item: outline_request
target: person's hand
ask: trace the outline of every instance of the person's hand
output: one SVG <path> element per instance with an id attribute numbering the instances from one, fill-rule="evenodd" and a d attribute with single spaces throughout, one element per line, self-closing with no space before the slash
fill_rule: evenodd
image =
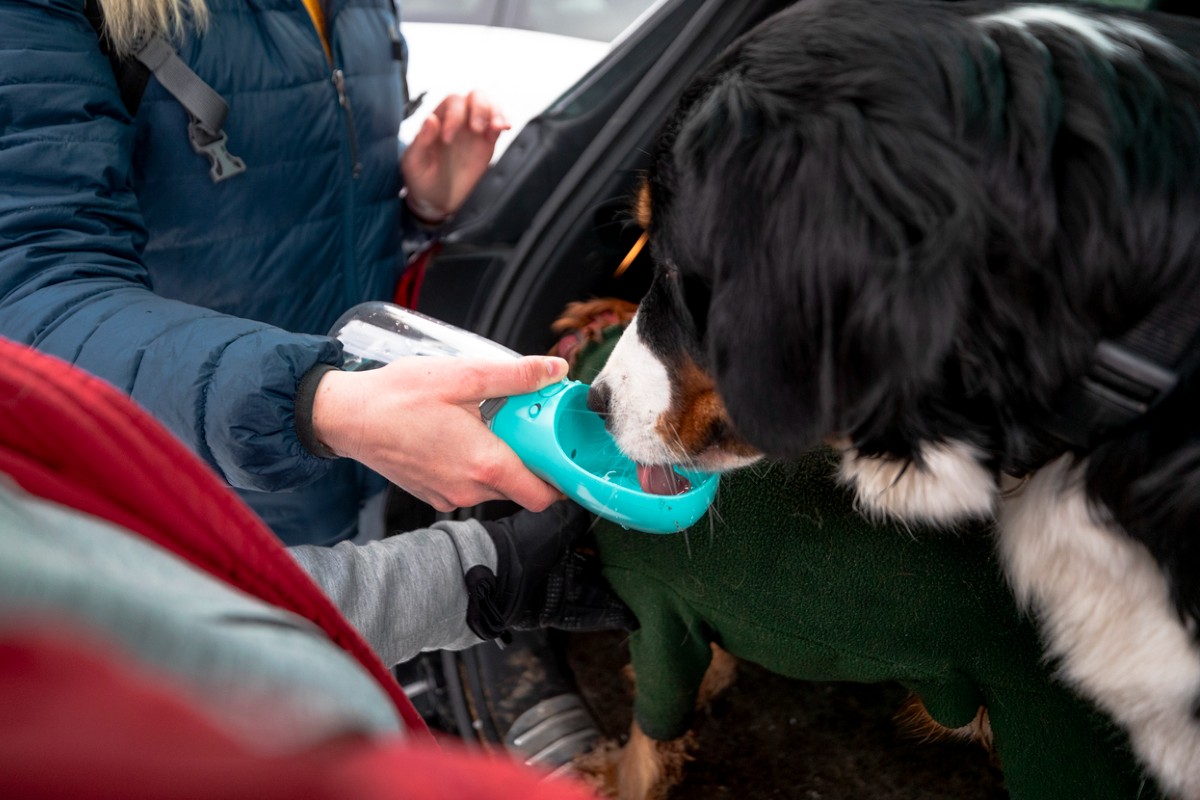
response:
<path id="1" fill-rule="evenodd" d="M 419 131 L 405 151 L 401 163 L 409 206 L 419 219 L 432 223 L 440 222 L 457 211 L 489 166 L 499 134 L 511 127 L 500 111 L 479 93 L 473 92 L 467 96 L 455 95 L 448 97 L 427 117 Z"/>
<path id="2" fill-rule="evenodd" d="M 533 357 L 501 361 L 446 357 L 413 356 L 400 358 L 381 368 L 360 372 L 329 371 L 319 380 L 313 405 L 313 430 L 318 440 L 337 455 L 354 458 L 441 512 L 490 500 L 507 498 L 530 510 L 543 510 L 562 495 L 526 469 L 515 453 L 484 424 L 478 405 L 485 399 L 531 392 L 564 378 L 567 363 L 559 358 Z"/>
<path id="3" fill-rule="evenodd" d="M 480 520 L 497 548 L 497 568 L 494 572 L 481 564 L 471 568 L 464 577 L 468 594 L 467 625 L 482 639 L 506 638 L 509 631 L 548 627 L 577 632 L 619 629 L 631 631 L 639 627 L 636 618 L 603 578 L 598 557 L 590 547 L 582 546 L 593 517 L 576 503 L 564 500 L 539 513 L 523 512 L 497 520 Z"/>

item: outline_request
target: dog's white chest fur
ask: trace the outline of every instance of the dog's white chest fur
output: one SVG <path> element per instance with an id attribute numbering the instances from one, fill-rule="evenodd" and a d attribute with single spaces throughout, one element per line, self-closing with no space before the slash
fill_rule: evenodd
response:
<path id="1" fill-rule="evenodd" d="M 1200 650 L 1172 605 L 1168 585 L 1157 563 L 1144 546 L 1103 522 L 1101 510 L 1089 508 L 1083 488 L 1082 469 L 1065 456 L 1038 471 L 1014 495 L 998 500 L 997 483 L 968 444 L 953 442 L 922 447 L 920 467 L 897 459 L 861 457 L 851 450 L 843 458 L 840 477 L 855 489 L 860 507 L 870 515 L 942 524 L 997 512 L 997 545 L 1006 574 L 1019 601 L 1036 612 L 1049 655 L 1057 659 L 1063 675 L 1127 729 L 1134 749 L 1159 768 L 1159 779 L 1168 790 L 1183 798 L 1200 798 L 1200 732 L 1192 713 L 1200 680 Z"/>
<path id="2" fill-rule="evenodd" d="M 962 441 L 922 445 L 918 466 L 911 461 L 884 457 L 865 457 L 852 450 L 844 454 L 841 466 L 841 480 L 854 488 L 861 509 L 870 516 L 912 521 L 951 523 L 965 518 L 987 516 L 993 512 L 997 488 L 995 476 L 983 466 L 977 450 Z"/>
<path id="3" fill-rule="evenodd" d="M 1200 730 L 1192 713 L 1200 680 L 1200 651 L 1174 608 L 1163 573 L 1144 546 L 1103 523 L 1100 510 L 1089 508 L 1083 489 L 1082 466 L 1073 466 L 1066 455 L 1036 473 L 1018 494 L 1001 502 L 998 517 L 998 548 L 1015 595 L 1036 611 L 1049 653 L 1060 660 L 1063 674 L 1128 729 L 1134 749 L 1158 767 L 1160 780 L 1168 791 L 1182 798 L 1200 798 Z"/>

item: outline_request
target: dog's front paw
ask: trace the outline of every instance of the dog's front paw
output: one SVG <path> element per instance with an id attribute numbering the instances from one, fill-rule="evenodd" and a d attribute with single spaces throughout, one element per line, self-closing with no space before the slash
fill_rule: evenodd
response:
<path id="1" fill-rule="evenodd" d="M 600 741 L 590 750 L 575 757 L 572 763 L 576 776 L 587 786 L 600 797 L 609 798 L 617 798 L 619 789 L 617 775 L 622 746 L 612 739 L 605 739 Z"/>

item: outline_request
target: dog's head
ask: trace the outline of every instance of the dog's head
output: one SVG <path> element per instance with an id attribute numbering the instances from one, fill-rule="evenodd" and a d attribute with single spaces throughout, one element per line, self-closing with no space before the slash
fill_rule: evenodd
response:
<path id="1" fill-rule="evenodd" d="M 593 407 L 606 413 L 618 445 L 643 464 L 684 463 L 715 470 L 740 466 L 760 455 L 794 456 L 823 441 L 841 443 L 859 457 L 890 461 L 876 470 L 887 489 L 909 482 L 966 482 L 950 510 L 987 511 L 997 488 L 996 474 L 1034 449 L 1036 436 L 1013 422 L 1050 405 L 1071 372 L 1079 373 L 1104 324 L 1114 325 L 1118 312 L 1078 313 L 1084 303 L 1119 305 L 1101 296 L 1089 271 L 1097 260 L 1127 258 L 1129 249 L 1117 242 L 1109 256 L 1097 242 L 1121 181 L 1107 153 L 1069 125 L 1090 126 L 1106 114 L 1086 108 L 1096 119 L 1068 119 L 1061 106 L 1065 89 L 1048 78 L 1045 43 L 1027 35 L 1025 18 L 992 22 L 934 3 L 814 2 L 791 8 L 740 39 L 685 93 L 661 138 L 636 207 L 650 238 L 656 275 L 632 326 L 593 387 Z M 1086 37 L 1109 31 L 1096 21 L 1094 29 L 1060 35 L 1081 76 L 1089 58 Z M 937 517 L 946 503 L 917 501 L 911 507 Z M 1083 300 L 1069 296 L 1062 272 L 1072 273 Z M 1065 156 L 1052 150 L 1068 136 L 1079 151 Z M 1059 207 L 1064 189 L 1077 193 L 1067 214 Z M 1090 84 L 1069 91 L 1109 101 Z M 1131 282 L 1124 298 L 1135 308 L 1139 300 Z M 915 498 L 928 489 L 923 483 L 907 492 Z M 871 482 L 853 470 L 861 491 Z"/>
<path id="2" fill-rule="evenodd" d="M 938 57 L 922 42 L 909 42 L 910 53 L 880 43 L 896 33 L 883 24 L 857 21 L 853 38 L 837 4 L 809 3 L 775 19 L 737 42 L 684 96 L 661 140 L 637 203 L 638 219 L 648 229 L 656 272 L 636 319 L 595 384 L 596 406 L 606 408 L 613 434 L 626 454 L 643 463 L 689 463 L 713 470 L 740 466 L 760 454 L 797 455 L 829 437 L 880 435 L 917 405 L 939 374 L 963 317 L 967 290 L 960 264 L 981 259 L 986 243 L 986 210 L 963 153 L 957 152 L 943 89 L 932 92 L 924 77 L 938 72 Z M 915 70 L 908 60 L 928 62 Z"/>

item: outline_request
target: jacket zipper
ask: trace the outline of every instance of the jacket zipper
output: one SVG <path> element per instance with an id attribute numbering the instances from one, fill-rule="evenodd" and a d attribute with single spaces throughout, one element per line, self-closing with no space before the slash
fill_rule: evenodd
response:
<path id="1" fill-rule="evenodd" d="M 344 111 L 346 118 L 352 166 L 352 177 L 358 180 L 362 171 L 362 165 L 359 159 L 359 147 L 353 111 L 349 98 L 346 92 L 344 71 L 339 68 L 334 68 L 332 75 L 332 82 L 337 92 L 339 104 Z"/>
<path id="2" fill-rule="evenodd" d="M 352 108 L 346 90 L 344 71 L 340 68 L 334 68 L 331 80 L 337 92 L 338 102 L 345 115 L 352 168 L 350 180 L 344 180 L 345 195 L 346 201 L 343 226 L 344 297 L 347 308 L 362 301 L 360 284 L 355 254 L 355 186 L 362 170 L 362 166 L 359 160 L 359 148 Z"/>
<path id="3" fill-rule="evenodd" d="M 344 182 L 346 204 L 343 216 L 343 289 L 346 308 L 361 301 L 361 289 L 355 255 L 355 185 L 361 174 L 363 168 L 360 158 L 359 144 L 352 106 L 347 91 L 344 71 L 335 65 L 331 40 L 326 48 L 325 32 L 318 29 L 315 18 L 313 18 L 312 32 L 332 71 L 330 79 L 337 96 L 337 101 L 345 116 L 351 168 L 351 180 Z M 323 14 L 327 31 L 331 28 L 332 8 Z"/>

